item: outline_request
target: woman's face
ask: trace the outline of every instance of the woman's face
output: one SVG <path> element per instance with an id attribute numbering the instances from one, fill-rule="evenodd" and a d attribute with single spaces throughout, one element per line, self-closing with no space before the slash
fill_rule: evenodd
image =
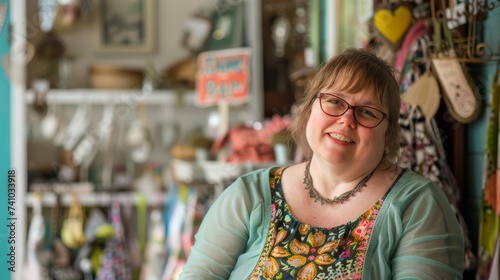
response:
<path id="1" fill-rule="evenodd" d="M 372 162 L 379 163 L 384 153 L 385 145 L 385 136 L 388 126 L 388 122 L 385 118 L 378 126 L 371 128 L 367 128 L 358 124 L 354 117 L 354 111 L 350 108 L 343 116 L 333 117 L 325 114 L 320 107 L 320 98 L 316 98 L 312 105 L 311 112 L 306 129 L 306 136 L 315 158 L 321 158 L 336 165 L 361 164 Z M 331 88 L 324 88 L 321 93 L 327 93 L 334 94 L 343 99 L 353 106 L 360 106 L 364 105 L 374 107 L 387 114 L 387 109 L 383 108 L 375 96 L 373 90 L 366 90 L 356 93 L 351 93 L 337 90 L 335 86 Z"/>

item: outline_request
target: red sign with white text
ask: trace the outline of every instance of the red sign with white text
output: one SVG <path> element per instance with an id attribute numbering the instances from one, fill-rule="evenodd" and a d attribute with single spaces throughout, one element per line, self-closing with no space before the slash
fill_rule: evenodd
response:
<path id="1" fill-rule="evenodd" d="M 198 106 L 209 106 L 218 104 L 222 99 L 230 104 L 247 102 L 249 97 L 250 65 L 250 50 L 246 48 L 240 48 L 216 51 L 205 52 L 198 55 L 198 69 L 196 83 L 196 102 Z"/>

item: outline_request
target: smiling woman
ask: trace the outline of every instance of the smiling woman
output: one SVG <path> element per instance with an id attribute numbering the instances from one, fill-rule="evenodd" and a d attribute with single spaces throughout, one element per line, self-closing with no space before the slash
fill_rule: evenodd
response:
<path id="1" fill-rule="evenodd" d="M 400 148 L 398 119 L 401 94 L 392 67 L 368 49 L 348 49 L 324 64 L 309 82 L 291 128 L 294 139 L 304 152 L 306 161 L 288 166 L 274 166 L 242 175 L 221 194 L 208 211 L 196 236 L 196 241 L 179 279 L 452 279 L 461 279 L 463 270 L 464 240 L 457 219 L 447 198 L 439 187 L 431 181 L 397 165 L 397 153 Z"/>
<path id="2" fill-rule="evenodd" d="M 136 0 L 102 0 L 100 7 L 99 44 L 99 50 L 106 52 L 150 52 L 154 50 L 154 25 L 155 21 L 154 10 L 154 1 Z"/>

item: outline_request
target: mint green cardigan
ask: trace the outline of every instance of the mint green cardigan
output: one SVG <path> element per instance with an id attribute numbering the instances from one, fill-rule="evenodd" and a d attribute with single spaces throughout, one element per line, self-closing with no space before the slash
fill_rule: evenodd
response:
<path id="1" fill-rule="evenodd" d="M 389 192 L 376 219 L 366 254 L 363 270 L 363 279 L 462 279 L 464 250 L 463 236 L 458 222 L 445 195 L 437 185 L 407 169 Z M 196 240 L 186 264 L 179 279 L 247 279 L 256 266 L 264 247 L 271 219 L 271 195 L 269 181 L 269 172 L 271 168 L 257 170 L 240 177 L 219 196 L 207 213 L 196 235 Z"/>

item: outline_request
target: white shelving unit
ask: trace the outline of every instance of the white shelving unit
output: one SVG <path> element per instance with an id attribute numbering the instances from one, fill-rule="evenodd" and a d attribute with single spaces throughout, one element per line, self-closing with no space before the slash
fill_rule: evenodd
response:
<path id="1" fill-rule="evenodd" d="M 28 24 L 32 24 L 33 15 L 27 15 L 27 0 L 9 0 L 9 6 L 11 13 L 10 18 L 12 40 L 11 45 L 11 70 L 10 74 L 11 86 L 11 118 L 12 168 L 16 170 L 17 190 L 16 199 L 18 224 L 16 235 L 16 260 L 17 272 L 11 274 L 11 280 L 24 280 L 23 268 L 25 264 L 27 227 L 27 209 L 33 202 L 33 194 L 27 192 L 27 140 L 25 129 L 27 120 L 26 115 L 28 105 L 33 103 L 35 99 L 35 93 L 25 87 L 27 83 L 25 58 L 28 35 L 27 36 Z M 186 92 L 178 95 L 175 91 L 155 91 L 149 95 L 142 95 L 140 90 L 98 90 L 81 88 L 83 89 L 59 90 L 50 90 L 46 97 L 47 102 L 65 105 L 79 105 L 82 101 L 98 105 L 108 104 L 112 102 L 127 104 L 132 103 L 150 105 L 180 104 L 190 106 L 194 105 L 195 92 Z M 248 106 L 248 113 L 255 121 L 264 117 L 263 102 L 262 52 L 261 39 L 261 0 L 245 0 L 247 11 L 245 18 L 245 25 L 247 37 L 248 47 L 252 49 L 251 64 L 252 65 L 250 86 L 251 90 L 251 100 Z M 101 203 L 110 202 L 110 194 L 85 194 L 82 199 L 83 203 L 91 203 L 97 199 Z M 49 205 L 55 201 L 55 194 L 43 193 L 43 201 Z M 122 196 L 123 199 L 133 199 L 137 194 L 132 192 Z M 147 197 L 149 202 L 154 203 L 154 198 Z M 180 95 L 183 100 L 178 100 Z"/>
<path id="2" fill-rule="evenodd" d="M 144 94 L 139 90 L 110 90 L 88 89 L 51 89 L 46 95 L 46 102 L 51 104 L 72 105 L 83 103 L 100 104 L 109 104 L 118 103 L 127 104 L 131 103 L 138 104 L 154 105 L 175 104 L 179 104 L 191 106 L 195 106 L 195 91 L 190 91 L 180 92 L 173 90 L 156 90 L 149 94 Z M 25 96 L 25 100 L 26 104 L 32 104 L 35 99 L 35 94 L 32 90 L 28 90 Z"/>
<path id="3" fill-rule="evenodd" d="M 139 198 L 140 194 L 136 192 L 118 193 L 98 192 L 100 193 L 90 192 L 86 193 L 78 193 L 77 195 L 80 205 L 84 207 L 91 206 L 109 206 L 115 197 L 120 203 L 124 205 L 128 204 L 135 205 Z M 144 195 L 147 205 L 153 206 L 164 205 L 165 195 L 161 193 Z M 41 193 L 42 205 L 46 207 L 56 206 L 57 194 L 53 192 L 45 192 Z M 69 193 L 62 193 L 60 199 L 61 206 L 70 206 L 73 200 L 73 194 Z M 26 201 L 25 205 L 28 207 L 33 207 L 36 197 L 35 193 L 28 193 L 26 196 Z"/>

